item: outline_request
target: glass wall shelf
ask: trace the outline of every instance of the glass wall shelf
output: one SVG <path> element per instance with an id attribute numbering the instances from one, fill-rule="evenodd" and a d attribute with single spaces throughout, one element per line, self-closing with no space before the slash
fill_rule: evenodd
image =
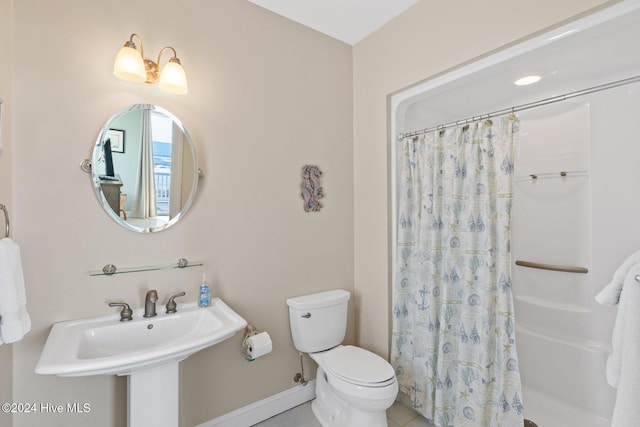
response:
<path id="1" fill-rule="evenodd" d="M 203 262 L 190 262 L 184 258 L 180 258 L 175 264 L 171 264 L 148 266 L 130 267 L 118 269 L 114 264 L 107 264 L 100 270 L 93 270 L 89 271 L 89 276 L 108 276 L 127 273 L 175 269 L 182 269 L 192 267 L 203 266 Z"/>

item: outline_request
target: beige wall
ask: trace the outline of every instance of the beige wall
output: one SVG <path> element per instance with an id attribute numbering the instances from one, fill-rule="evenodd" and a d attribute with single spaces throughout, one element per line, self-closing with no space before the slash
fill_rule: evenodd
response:
<path id="1" fill-rule="evenodd" d="M 245 1 L 229 0 L 176 2 L 172 0 L 51 1 L 33 0 L 15 2 L 13 18 L 13 82 L 14 118 L 13 195 L 14 237 L 22 248 L 32 332 L 14 347 L 14 402 L 91 403 L 90 414 L 17 415 L 14 426 L 125 426 L 126 380 L 112 376 L 69 378 L 35 375 L 33 370 L 52 322 L 114 312 L 106 303 L 118 299 L 140 308 L 147 289 L 157 289 L 163 302 L 169 293 L 184 290 L 189 294 L 181 300 L 195 300 L 201 271 L 214 283 L 213 291 L 259 329 L 270 331 L 274 344 L 273 353 L 248 364 L 241 355 L 240 334 L 181 363 L 181 426 L 193 426 L 294 386 L 293 377 L 299 370 L 299 357 L 291 342 L 285 298 L 340 287 L 353 290 L 352 95 L 351 47 L 296 24 Z M 88 176 L 79 169 L 79 162 L 87 157 L 104 122 L 118 109 L 134 103 L 156 103 L 181 118 L 195 141 L 201 167 L 205 172 L 194 207 L 181 222 L 163 233 L 138 235 L 115 224 L 99 207 Z M 156 87 L 117 80 L 111 73 L 115 54 L 132 32 L 141 34 L 147 56 L 154 59 L 164 45 L 174 45 L 188 75 L 190 94 L 180 97 L 166 94 Z M 299 191 L 303 165 L 318 164 L 324 173 L 325 206 L 320 213 L 304 213 Z M 110 262 L 123 267 L 172 263 L 180 257 L 204 262 L 204 268 L 129 274 L 112 277 L 88 277 L 87 272 Z M 1 170 L 0 196 L 5 194 L 5 169 Z M 5 53 L 5 37 L 0 38 L 0 52 Z M 2 12 L 0 24 L 3 33 L 5 16 Z M 8 0 L 0 0 L 3 13 Z"/>
<path id="2" fill-rule="evenodd" d="M 479 2 L 460 0 L 441 2 L 423 0 L 379 31 L 354 47 L 354 227 L 354 267 L 357 308 L 357 338 L 360 345 L 384 355 L 388 354 L 389 338 L 389 271 L 388 154 L 389 146 L 387 96 L 393 93 L 483 55 L 603 4 L 612 3 L 601 0 L 552 0 L 520 1 L 494 0 Z"/>
<path id="3" fill-rule="evenodd" d="M 12 169 L 11 154 L 11 123 L 10 119 L 11 109 L 11 62 L 4 59 L 0 61 L 0 100 L 4 101 L 2 108 L 2 125 L 0 129 L 0 138 L 3 149 L 0 153 L 0 204 L 5 204 L 12 219 L 12 180 L 11 173 Z M 11 402 L 13 381 L 12 366 L 13 345 L 0 345 L 0 402 Z M 0 0 L 0 58 L 9 58 L 11 54 L 11 24 L 12 0 Z M 0 412 L 0 425 L 11 425 L 12 415 Z M 0 213 L 0 238 L 4 237 L 5 228 L 4 217 Z"/>

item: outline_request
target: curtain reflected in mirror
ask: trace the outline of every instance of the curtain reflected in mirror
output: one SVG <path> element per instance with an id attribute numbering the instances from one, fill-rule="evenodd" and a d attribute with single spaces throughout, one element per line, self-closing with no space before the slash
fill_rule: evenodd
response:
<path id="1" fill-rule="evenodd" d="M 132 200 L 133 209 L 130 215 L 133 222 L 135 219 L 150 220 L 156 218 L 163 221 L 158 216 L 155 179 L 154 151 L 153 149 L 155 133 L 152 126 L 151 113 L 149 109 L 140 110 L 141 115 L 140 120 L 141 125 L 139 151 L 136 182 L 135 189 Z M 124 192 L 128 194 L 125 187 Z"/>
<path id="2" fill-rule="evenodd" d="M 181 122 L 169 112 L 153 105 L 136 104 L 114 115 L 104 126 L 97 140 L 92 159 L 92 173 L 97 196 L 110 217 L 128 229 L 140 232 L 153 232 L 162 230 L 177 222 L 190 206 L 195 196 L 198 175 L 195 151 L 189 135 Z M 113 171 L 110 176 L 106 167 L 113 164 Z"/>

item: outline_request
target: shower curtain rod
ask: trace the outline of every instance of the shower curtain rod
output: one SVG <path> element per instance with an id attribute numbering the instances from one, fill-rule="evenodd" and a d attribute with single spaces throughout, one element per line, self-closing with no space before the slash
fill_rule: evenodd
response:
<path id="1" fill-rule="evenodd" d="M 422 135 L 435 130 L 441 130 L 465 124 L 473 123 L 480 120 L 526 110 L 558 102 L 577 97 L 633 83 L 640 82 L 640 75 L 600 85 L 589 88 L 551 97 L 537 101 L 516 106 L 469 118 L 431 127 L 416 131 L 398 134 L 398 141 L 415 136 Z"/>

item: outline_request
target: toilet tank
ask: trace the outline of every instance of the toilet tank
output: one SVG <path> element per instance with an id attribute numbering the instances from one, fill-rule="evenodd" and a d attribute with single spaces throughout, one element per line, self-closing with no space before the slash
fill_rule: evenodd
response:
<path id="1" fill-rule="evenodd" d="M 348 301 L 351 294 L 347 291 L 339 289 L 287 299 L 287 304 L 289 308 L 290 327 L 295 348 L 299 351 L 305 353 L 312 353 L 329 349 L 341 344 L 345 337 L 347 321 Z"/>

